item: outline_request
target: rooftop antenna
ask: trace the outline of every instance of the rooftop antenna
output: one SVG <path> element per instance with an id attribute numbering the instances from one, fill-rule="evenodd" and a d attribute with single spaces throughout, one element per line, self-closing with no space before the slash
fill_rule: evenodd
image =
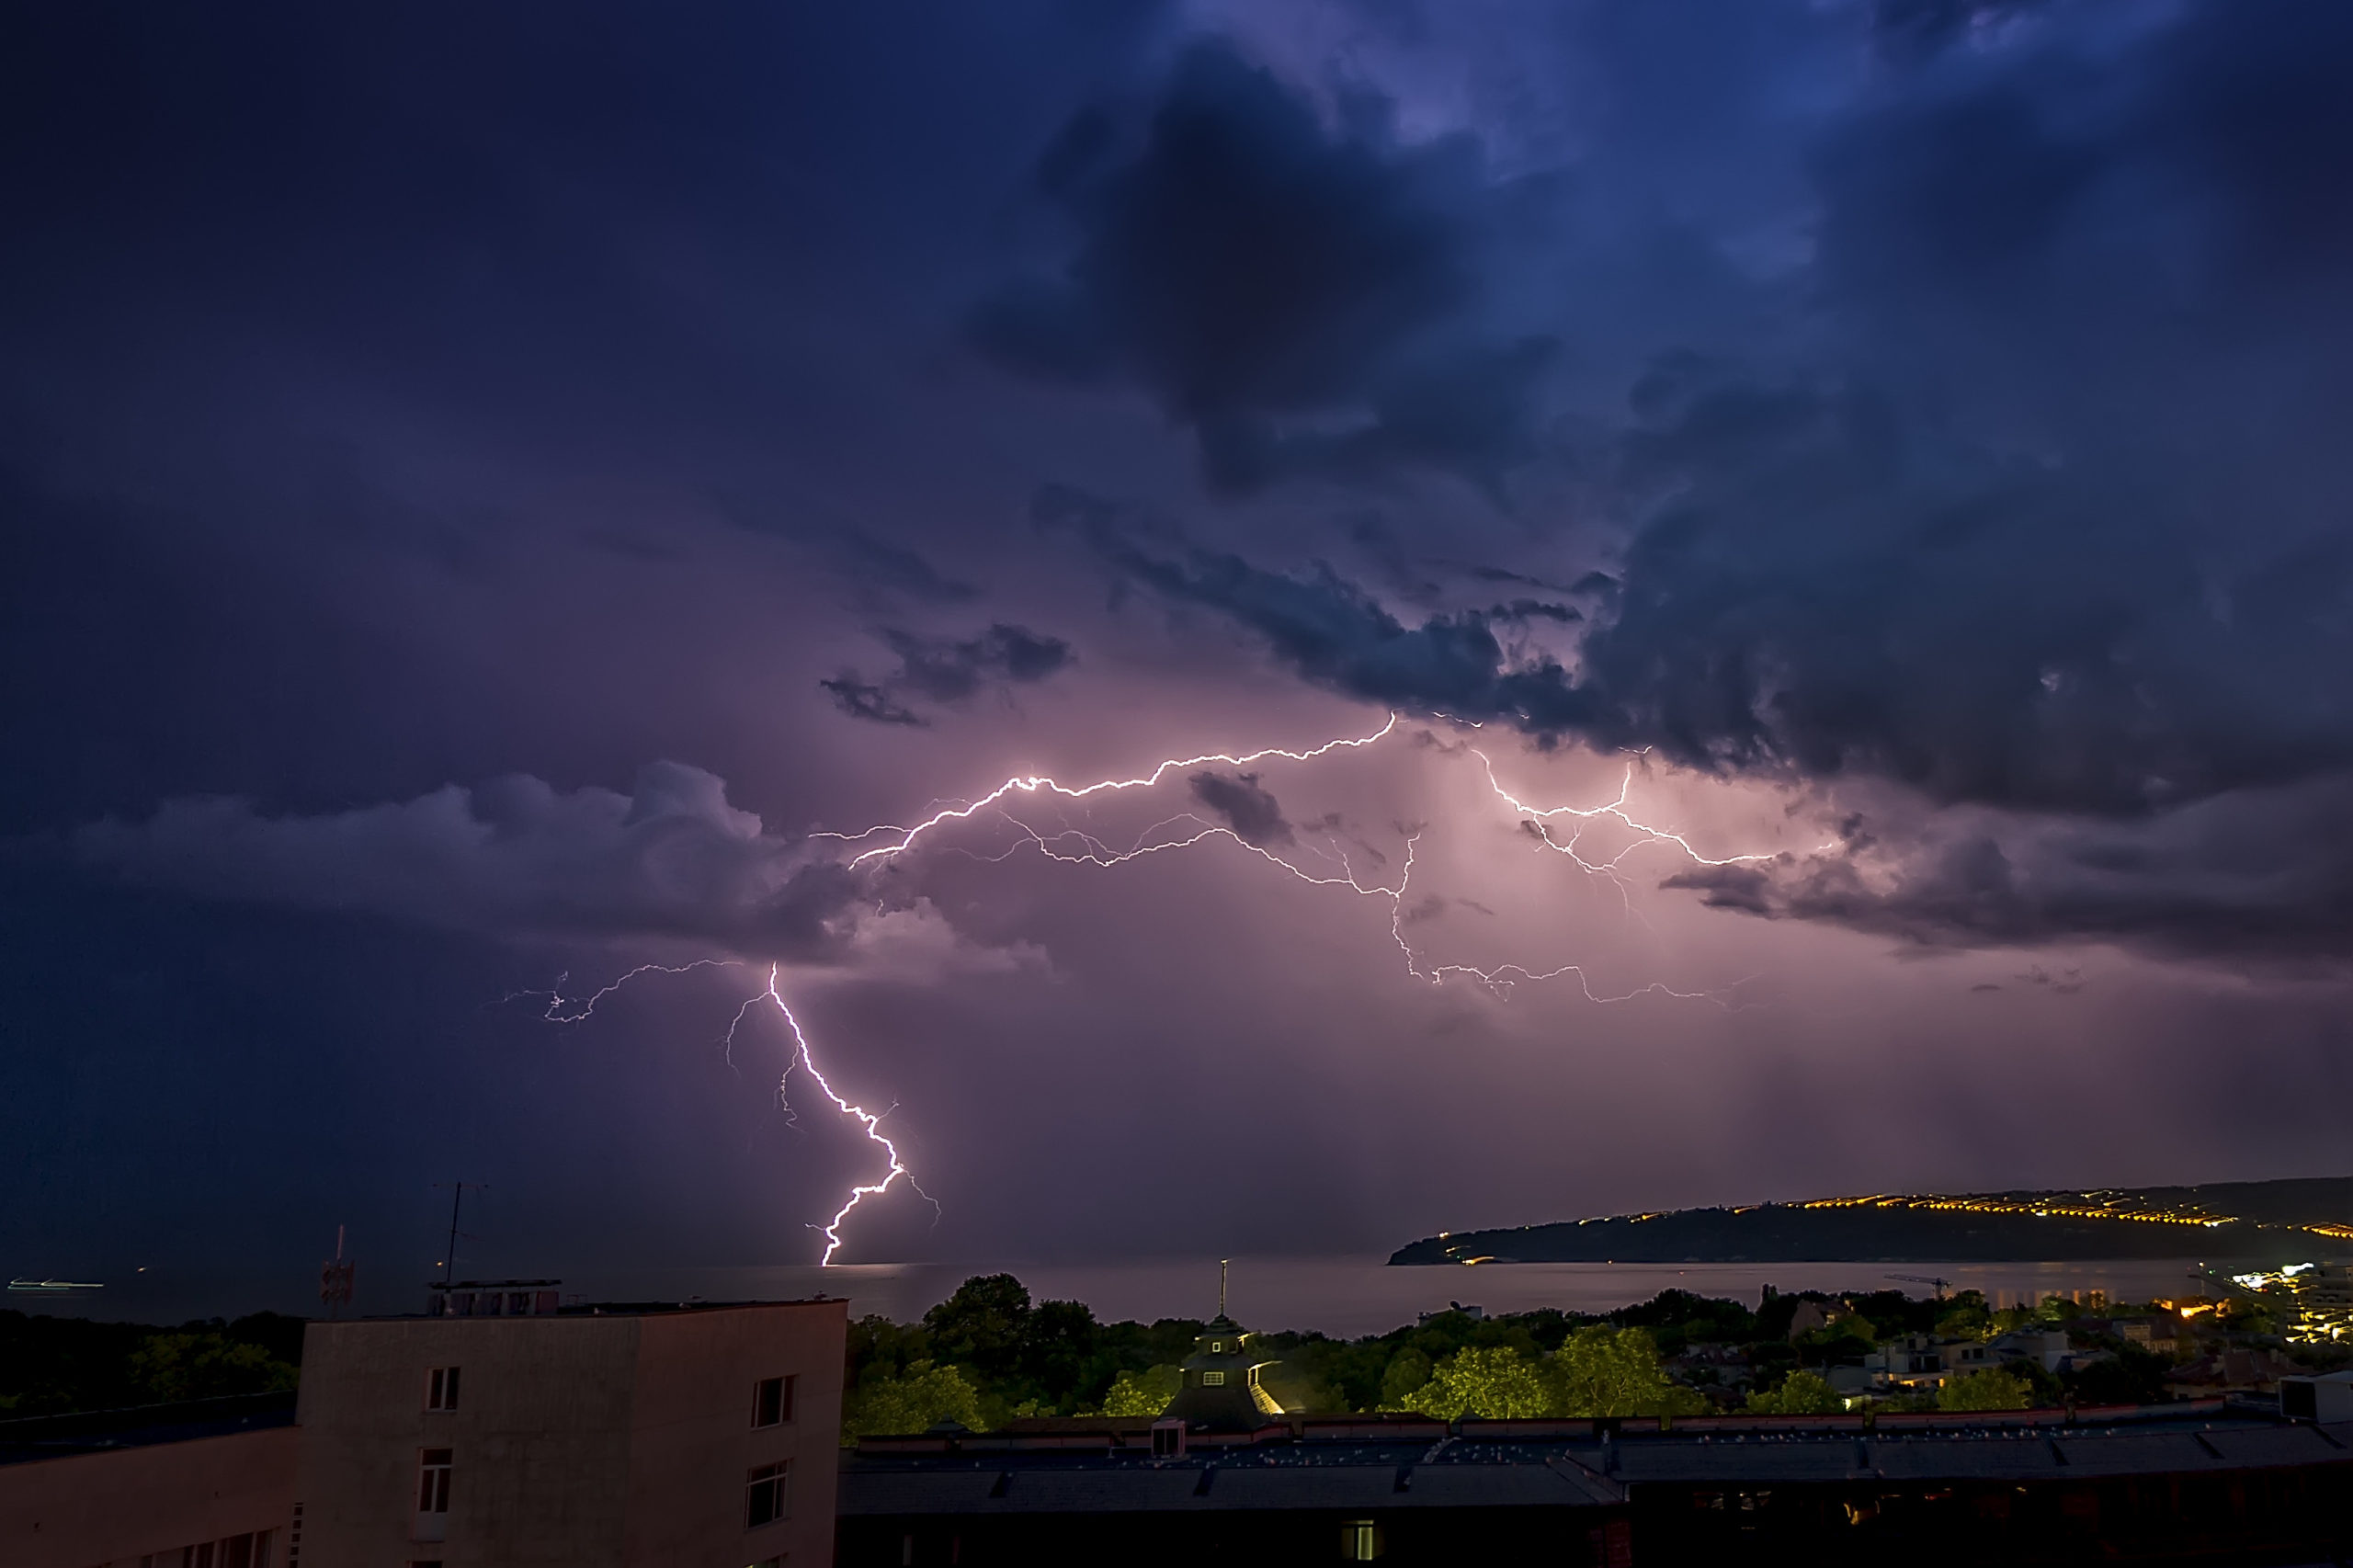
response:
<path id="1" fill-rule="evenodd" d="M 338 1224 L 335 1257 L 323 1265 L 320 1295 L 331 1319 L 339 1317 L 341 1310 L 353 1300 L 356 1263 L 345 1258 L 346 1226 Z"/>
<path id="2" fill-rule="evenodd" d="M 1227 1314 L 1227 1287 L 1228 1268 L 1230 1260 L 1222 1258 L 1221 1262 L 1219 1315 L 1222 1320 Z"/>
<path id="3" fill-rule="evenodd" d="M 459 1180 L 447 1184 L 434 1184 L 437 1187 L 449 1187 L 453 1190 L 452 1210 L 448 1245 L 443 1262 L 444 1273 L 443 1284 L 448 1284 L 452 1280 L 454 1269 L 455 1244 L 460 1234 L 458 1227 L 460 1209 L 463 1192 L 470 1187 L 477 1191 L 486 1190 L 487 1184 L 473 1183 Z"/>

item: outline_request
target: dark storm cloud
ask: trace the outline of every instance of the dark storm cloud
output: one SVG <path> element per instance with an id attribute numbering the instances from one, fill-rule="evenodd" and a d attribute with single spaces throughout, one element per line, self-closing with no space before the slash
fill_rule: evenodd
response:
<path id="1" fill-rule="evenodd" d="M 1554 349 L 1541 335 L 1492 342 L 1464 323 L 1479 291 L 1478 213 L 1486 181 L 1477 148 L 1465 137 L 1409 148 L 1389 131 L 1384 106 L 1359 98 L 1336 128 L 1325 126 L 1310 100 L 1222 44 L 1201 44 L 1185 53 L 1134 145 L 1100 109 L 1076 118 L 1041 161 L 1040 183 L 1076 224 L 1079 243 L 1059 276 L 1011 285 L 986 301 L 973 316 L 975 340 L 1008 366 L 1074 383 L 1132 381 L 1195 433 L 1209 478 L 1227 492 L 1252 491 L 1289 474 L 1370 475 L 1415 466 L 1453 472 L 1489 489 L 1531 449 L 1530 399 Z"/>
<path id="2" fill-rule="evenodd" d="M 2033 7 L 2040 0 L 1877 0 L 1870 9 L 1872 40 L 1881 58 L 1893 64 L 1915 67 L 1967 40 L 1973 34 L 1995 28 Z"/>
<path id="3" fill-rule="evenodd" d="M 928 638 L 894 629 L 881 634 L 900 660 L 899 669 L 877 681 L 869 681 L 853 672 L 818 683 L 849 716 L 890 724 L 920 725 L 926 721 L 898 699 L 905 693 L 937 703 L 961 703 L 987 687 L 1035 684 L 1066 668 L 1074 658 L 1067 642 L 1016 625 L 997 623 L 972 639 Z"/>
<path id="4" fill-rule="evenodd" d="M 142 823 L 106 822 L 81 829 L 72 840 L 78 856 L 129 881 L 227 899 L 395 916 L 426 925 L 493 935 L 612 939 L 685 938 L 765 957 L 815 960 L 839 956 L 847 947 L 861 898 L 852 875 L 833 859 L 767 832 L 758 817 L 729 805 L 722 780 L 692 767 L 662 762 L 643 768 L 631 795 L 591 787 L 563 793 L 531 777 L 513 777 L 470 789 L 451 786 L 414 800 L 329 814 L 270 818 L 233 798 L 171 801 Z"/>
<path id="5" fill-rule="evenodd" d="M 1915 823 L 1877 844 L 1746 866 L 1697 868 L 1668 878 L 1665 886 L 1699 890 L 1711 906 L 1765 918 L 1824 920 L 1928 947 L 2029 946 L 2085 937 L 2116 940 L 2169 956 L 2205 956 L 2342 967 L 2353 928 L 2353 774 L 2218 797 L 2139 824 L 1967 812 L 1953 820 Z"/>
<path id="6" fill-rule="evenodd" d="M 920 727 L 926 722 L 918 713 L 893 699 L 881 687 L 847 672 L 843 676 L 821 680 L 818 685 L 834 701 L 836 707 L 847 716 L 884 724 Z"/>
<path id="7" fill-rule="evenodd" d="M 1230 552 L 1153 546 L 1099 514 L 1076 520 L 1128 580 L 1228 615 L 1306 680 L 1387 706 L 1509 722 L 1538 737 L 1642 747 L 1700 769 L 1800 781 L 1893 780 L 1932 807 L 1988 809 L 2009 825 L 1977 839 L 1941 838 L 1934 812 L 1884 829 L 1917 836 L 1894 892 L 1849 881 L 1847 864 L 1697 877 L 1726 907 L 1840 921 L 1936 939 L 2032 941 L 2097 934 L 2198 949 L 2321 948 L 2339 939 L 2353 844 L 2274 808 L 2305 788 L 2332 800 L 2353 758 L 2353 117 L 2341 70 L 2353 57 L 2353 10 L 2207 4 L 2168 17 L 2095 8 L 1887 5 L 1878 14 L 1881 43 L 1906 69 L 1818 138 L 1810 165 L 1819 210 L 1809 339 L 1779 361 L 1661 355 L 1597 463 L 1630 536 L 1574 658 L 1563 662 L 1507 643 L 1492 611 L 1402 618 L 1333 569 L 1279 574 Z M 2111 824 L 2052 837 L 2040 825 L 2074 817 Z"/>
<path id="8" fill-rule="evenodd" d="M 1313 684 L 1406 711 L 1478 718 L 1502 717 L 1541 737 L 1593 730 L 1601 716 L 1558 662 L 1540 656 L 1514 665 L 1495 628 L 1543 611 L 1509 606 L 1438 615 L 1409 627 L 1370 595 L 1325 566 L 1305 576 L 1269 573 L 1234 553 L 1191 548 L 1172 558 L 1138 543 L 1121 528 L 1116 507 L 1051 486 L 1032 506 L 1045 527 L 1072 527 L 1122 575 L 1172 599 L 1216 609 L 1262 637 L 1276 659 Z"/>
<path id="9" fill-rule="evenodd" d="M 931 605 L 968 602 L 978 596 L 979 590 L 972 584 L 947 575 L 917 551 L 863 533 L 853 533 L 844 542 L 843 551 L 848 574 L 861 589 L 879 595 L 899 595 Z"/>
<path id="10" fill-rule="evenodd" d="M 1213 812 L 1245 843 L 1259 847 L 1293 842 L 1294 831 L 1275 797 L 1260 785 L 1258 774 L 1242 774 L 1231 777 L 1206 770 L 1190 776 L 1188 783 L 1195 798 Z"/>

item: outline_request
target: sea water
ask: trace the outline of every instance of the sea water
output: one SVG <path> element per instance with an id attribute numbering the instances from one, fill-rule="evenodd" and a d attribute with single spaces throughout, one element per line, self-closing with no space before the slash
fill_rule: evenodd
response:
<path id="1" fill-rule="evenodd" d="M 1261 1331 L 1313 1330 L 1340 1338 L 1382 1333 L 1458 1302 L 1494 1314 L 1551 1307 L 1595 1314 L 1651 1298 L 1668 1288 L 1757 1305 L 1765 1289 L 1851 1292 L 1894 1289 L 1927 1296 L 1936 1288 L 1920 1280 L 1946 1279 L 1948 1290 L 1977 1290 L 1995 1307 L 2028 1304 L 2054 1293 L 2086 1299 L 2096 1290 L 2113 1302 L 2197 1293 L 2190 1263 L 2181 1260 L 2109 1260 L 2098 1262 L 1620 1264 L 1584 1263 L 1391 1267 L 1380 1256 L 1233 1258 L 1228 1268 L 1228 1312 L 1245 1326 Z M 1219 1259 L 1199 1258 L 1095 1264 L 995 1262 L 671 1269 L 567 1281 L 567 1292 L 586 1290 L 588 1299 L 769 1300 L 824 1294 L 847 1298 L 852 1312 L 914 1322 L 971 1275 L 1004 1272 L 1017 1275 L 1034 1300 L 1064 1299 L 1085 1301 L 1100 1320 L 1211 1317 L 1218 1308 Z"/>

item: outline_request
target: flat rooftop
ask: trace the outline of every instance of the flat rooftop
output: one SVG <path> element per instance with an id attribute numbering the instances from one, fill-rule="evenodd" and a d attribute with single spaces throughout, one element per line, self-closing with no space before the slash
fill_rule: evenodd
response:
<path id="1" fill-rule="evenodd" d="M 14 1419 L 0 1423 L 0 1465 L 192 1440 L 289 1426 L 295 1422 L 296 1394 L 289 1392 Z"/>
<path id="2" fill-rule="evenodd" d="M 843 1460 L 840 1509 L 844 1516 L 979 1515 L 1060 1512 L 1598 1506 L 1620 1503 L 1643 1486 L 1720 1486 L 2086 1480 L 2138 1474 L 2185 1474 L 2353 1464 L 2353 1424 L 2322 1426 L 2210 1401 L 2199 1405 L 2095 1412 L 2070 1421 L 2063 1412 L 1919 1418 L 1867 1426 L 1858 1418 L 1738 1418 L 1725 1422 L 1438 1421 L 1298 1421 L 1205 1442 L 1194 1436 L 1183 1458 L 1154 1459 L 1146 1422 L 1027 1422 L 1000 1432 L 868 1439 Z"/>

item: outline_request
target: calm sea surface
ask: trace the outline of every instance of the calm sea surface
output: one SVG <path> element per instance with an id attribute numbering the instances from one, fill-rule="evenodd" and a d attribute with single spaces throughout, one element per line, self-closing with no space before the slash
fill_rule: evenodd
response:
<path id="1" fill-rule="evenodd" d="M 1384 1332 L 1457 1301 L 1501 1313 L 1548 1306 L 1594 1312 L 1644 1300 L 1669 1287 L 1756 1304 L 1764 1286 L 1847 1291 L 1896 1288 L 1925 1294 L 1930 1287 L 1893 1276 L 1944 1277 L 1957 1289 L 1978 1289 L 1998 1306 L 2028 1302 L 2046 1293 L 2104 1290 L 2112 1301 L 2184 1294 L 2192 1290 L 2186 1261 L 1935 1264 L 1841 1263 L 1702 1265 L 1550 1264 L 1389 1267 L 1381 1256 L 1236 1257 L 1232 1264 L 1230 1309 L 1238 1321 L 1259 1330 L 1313 1329 L 1341 1337 Z M 935 1264 L 625 1268 L 571 1272 L 563 1289 L 589 1300 L 776 1300 L 823 1294 L 847 1297 L 854 1312 L 913 1322 L 970 1275 L 1003 1271 L 1017 1274 L 1036 1299 L 1076 1299 L 1106 1320 L 1211 1316 L 1218 1306 L 1216 1258 L 1102 1264 L 989 1262 Z M 0 1305 L 32 1312 L 164 1323 L 210 1314 L 233 1315 L 261 1308 L 315 1314 L 320 1309 L 307 1281 L 159 1273 L 109 1281 L 104 1290 L 66 1297 L 8 1294 Z M 363 1315 L 422 1312 L 426 1291 L 379 1277 L 362 1266 L 357 1311 Z"/>
<path id="2" fill-rule="evenodd" d="M 1954 1289 L 1979 1289 L 1995 1306 L 2027 1302 L 2052 1292 L 2104 1291 L 2114 1301 L 2189 1293 L 2188 1263 L 2174 1259 L 2073 1263 L 1921 1264 L 1846 1263 L 1681 1265 L 1546 1264 L 1391 1267 L 1380 1257 L 1239 1257 L 1231 1264 L 1230 1312 L 1257 1330 L 1313 1329 L 1341 1337 L 1384 1332 L 1457 1301 L 1495 1313 L 1548 1306 L 1597 1312 L 1651 1298 L 1669 1287 L 1756 1304 L 1764 1287 L 1852 1291 L 1893 1288 L 1926 1294 L 1931 1288 L 1890 1276 L 1943 1277 Z M 868 1265 L 676 1270 L 638 1278 L 569 1281 L 566 1287 L 597 1296 L 700 1296 L 709 1300 L 772 1299 L 821 1293 L 848 1297 L 854 1312 L 912 1321 L 972 1273 L 1015 1273 L 1036 1297 L 1085 1301 L 1104 1320 L 1211 1316 L 1217 1308 L 1217 1260 L 1102 1264 Z"/>

